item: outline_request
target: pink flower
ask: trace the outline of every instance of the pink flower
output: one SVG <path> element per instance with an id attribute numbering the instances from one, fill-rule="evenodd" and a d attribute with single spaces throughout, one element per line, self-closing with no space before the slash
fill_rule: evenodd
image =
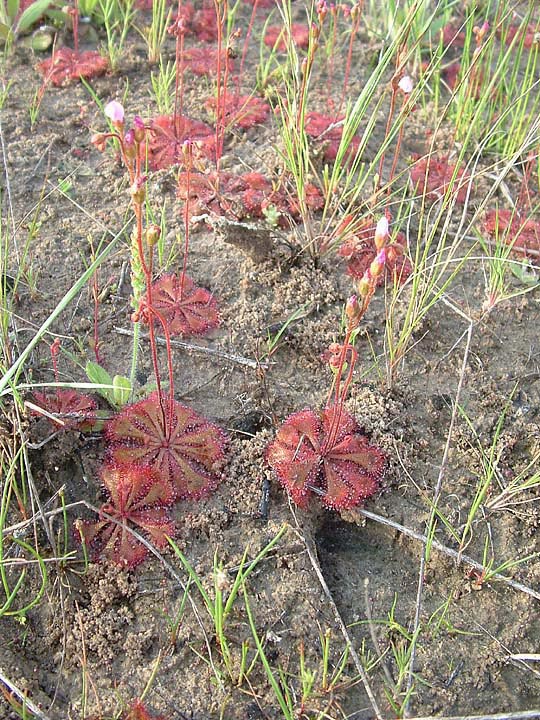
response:
<path id="1" fill-rule="evenodd" d="M 377 250 L 380 250 L 384 246 L 387 239 L 389 235 L 389 224 L 388 220 L 386 216 L 382 216 L 379 220 L 376 227 L 374 241 Z"/>
<path id="2" fill-rule="evenodd" d="M 406 75 L 401 78 L 398 84 L 398 86 L 404 94 L 410 94 L 413 89 L 413 82 L 410 76 Z"/>
<path id="3" fill-rule="evenodd" d="M 105 106 L 104 113 L 111 121 L 115 126 L 122 126 L 124 123 L 124 109 L 121 103 L 117 101 L 111 101 Z"/>

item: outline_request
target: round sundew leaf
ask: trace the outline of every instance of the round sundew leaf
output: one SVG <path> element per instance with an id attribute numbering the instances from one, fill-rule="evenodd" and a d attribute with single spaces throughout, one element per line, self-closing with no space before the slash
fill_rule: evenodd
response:
<path id="1" fill-rule="evenodd" d="M 106 434 L 110 442 L 110 457 L 113 463 L 129 462 L 152 468 L 153 472 L 173 486 L 177 498 L 197 499 L 214 490 L 219 481 L 219 466 L 223 463 L 226 437 L 222 430 L 186 406 L 176 401 L 171 406 L 169 398 L 160 399 L 157 392 L 139 402 L 127 407 L 106 426 Z"/>
<path id="2" fill-rule="evenodd" d="M 105 559 L 120 565 L 132 567 L 143 561 L 148 553 L 147 547 L 135 538 L 129 528 L 147 536 L 151 542 L 161 549 L 167 544 L 166 536 L 174 536 L 175 528 L 165 506 L 172 504 L 175 493 L 170 483 L 149 468 L 132 465 L 105 465 L 102 474 L 103 483 L 110 500 L 100 508 L 100 519 L 96 522 L 76 523 L 82 540 L 91 548 L 96 558 Z"/>
<path id="3" fill-rule="evenodd" d="M 342 407 L 329 406 L 319 415 L 310 410 L 304 410 L 290 416 L 278 430 L 275 440 L 267 447 L 266 458 L 295 503 L 304 509 L 307 505 L 312 492 L 316 492 L 324 506 L 333 509 L 347 509 L 356 506 L 372 495 L 377 490 L 378 480 L 384 472 L 385 460 L 383 453 L 375 446 L 369 444 L 367 438 L 360 433 L 356 420 Z"/>
<path id="4" fill-rule="evenodd" d="M 45 80 L 55 86 L 62 86 L 81 78 L 88 79 L 102 75 L 108 70 L 108 60 L 95 51 L 87 51 L 78 53 L 66 46 L 55 50 L 51 58 L 38 64 L 38 68 Z"/>
<path id="5" fill-rule="evenodd" d="M 186 337 L 203 335 L 209 331 L 219 326 L 219 318 L 216 301 L 213 296 L 207 289 L 196 286 L 188 276 L 184 276 L 183 288 L 181 278 L 173 274 L 165 274 L 152 284 L 152 304 L 153 308 L 165 322 L 171 336 L 179 336 Z"/>
<path id="6" fill-rule="evenodd" d="M 165 169 L 177 164 L 183 164 L 185 160 L 184 149 L 184 143 L 188 140 L 197 143 L 198 150 L 207 158 L 213 158 L 215 153 L 215 134 L 212 128 L 202 122 L 180 115 L 174 116 L 158 116 L 151 121 L 151 130 L 148 145 L 148 162 L 151 170 Z"/>
<path id="7" fill-rule="evenodd" d="M 276 473 L 280 481 L 296 504 L 301 507 L 306 507 L 311 496 L 312 488 L 317 486 L 320 462 L 319 441 L 321 426 L 318 416 L 312 411 L 308 409 L 295 413 L 288 417 L 279 429 L 275 439 L 269 445 L 266 452 L 266 460 Z"/>

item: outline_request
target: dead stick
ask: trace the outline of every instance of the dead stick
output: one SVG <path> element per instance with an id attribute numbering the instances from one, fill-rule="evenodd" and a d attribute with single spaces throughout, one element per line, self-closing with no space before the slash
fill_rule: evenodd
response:
<path id="1" fill-rule="evenodd" d="M 170 340 L 171 346 L 203 354 L 215 356 L 255 369 L 261 368 L 268 369 L 269 363 L 264 363 L 259 361 L 223 351 L 213 348 L 195 345 L 179 340 Z M 115 333 L 132 337 L 133 331 L 114 326 Z M 166 345 L 166 342 L 164 338 L 157 336 L 155 341 L 159 344 Z M 141 333 L 140 337 L 146 339 L 150 339 L 147 333 Z"/>
<path id="2" fill-rule="evenodd" d="M 492 578 L 506 584 L 514 589 L 524 593 L 540 601 L 540 592 L 533 589 L 504 575 L 495 572 L 491 572 L 490 569 L 466 555 L 450 548 L 446 546 L 434 539 L 431 540 L 423 534 L 410 529 L 396 522 L 384 517 L 363 509 L 358 509 L 357 512 L 366 518 L 392 528 L 401 533 L 424 544 L 431 542 L 431 547 L 440 552 L 454 559 L 459 564 L 467 564 L 482 573 L 486 573 Z"/>

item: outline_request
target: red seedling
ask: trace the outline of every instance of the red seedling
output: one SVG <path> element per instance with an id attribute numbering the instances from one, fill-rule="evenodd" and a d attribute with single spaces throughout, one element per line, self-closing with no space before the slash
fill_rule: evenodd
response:
<path id="1" fill-rule="evenodd" d="M 172 536 L 175 531 L 174 524 L 165 508 L 174 502 L 175 493 L 171 483 L 148 467 L 141 467 L 130 465 L 108 465 L 103 469 L 102 480 L 109 499 L 100 509 L 100 519 L 95 522 L 78 522 L 77 527 L 82 539 L 93 551 L 96 558 L 106 559 L 117 564 L 132 567 L 143 561 L 148 553 L 147 547 L 135 539 L 127 528 L 135 526 L 137 531 L 142 531 L 157 548 L 164 548 L 167 544 L 166 536 Z"/>
<path id="2" fill-rule="evenodd" d="M 415 191 L 433 200 L 438 200 L 450 193 L 454 194 L 456 203 L 464 203 L 467 197 L 469 178 L 462 167 L 456 171 L 456 166 L 450 163 L 447 155 L 438 157 L 431 155 L 426 157 L 415 156 L 415 162 L 410 168 L 410 175 Z"/>
<path id="3" fill-rule="evenodd" d="M 264 39 L 265 44 L 273 49 L 275 46 L 278 51 L 285 51 L 287 48 L 287 35 L 283 25 L 275 25 L 267 28 Z M 291 36 L 294 43 L 298 48 L 307 49 L 309 45 L 310 28 L 307 25 L 296 23 L 291 24 Z"/>
<path id="4" fill-rule="evenodd" d="M 122 720 L 165 720 L 165 716 L 151 714 L 140 700 L 135 700 L 130 707 L 122 717 Z"/>
<path id="5" fill-rule="evenodd" d="M 55 51 L 50 59 L 45 60 L 38 64 L 38 68 L 45 80 L 57 87 L 65 85 L 76 80 L 93 78 L 104 74 L 108 68 L 108 61 L 97 52 L 93 51 L 78 52 L 65 46 Z"/>
<path id="6" fill-rule="evenodd" d="M 148 162 L 151 170 L 165 169 L 176 164 L 181 164 L 185 162 L 184 143 L 188 140 L 197 143 L 198 150 L 206 157 L 213 158 L 215 151 L 215 138 L 213 130 L 205 124 L 181 115 L 174 115 L 170 116 L 158 116 L 151 121 L 151 129 L 148 147 Z"/>
<path id="7" fill-rule="evenodd" d="M 496 240 L 502 241 L 511 246 L 514 253 L 531 258 L 537 261 L 540 256 L 540 221 L 525 217 L 520 212 L 504 209 L 492 209 L 487 212 L 484 222 L 484 231 Z"/>
<path id="8" fill-rule="evenodd" d="M 198 499 L 206 495 L 217 487 L 219 480 L 219 468 L 223 463 L 226 438 L 222 430 L 186 406 L 169 398 L 161 397 L 157 391 L 143 400 L 127 407 L 104 427 L 110 445 L 110 456 L 113 463 L 135 463 L 146 468 L 152 468 L 155 473 L 168 484 L 172 484 L 178 499 Z"/>
<path id="9" fill-rule="evenodd" d="M 183 278 L 173 274 L 165 274 L 152 284 L 152 308 L 159 316 L 162 322 L 167 326 L 170 336 L 180 336 L 185 337 L 200 336 L 219 326 L 219 318 L 217 304 L 212 294 L 204 288 L 196 286 L 186 274 Z M 140 318 L 147 320 L 143 311 Z"/>
<path id="10" fill-rule="evenodd" d="M 33 399 L 35 404 L 41 407 L 50 414 L 58 417 L 57 425 L 63 429 L 85 429 L 93 424 L 96 418 L 95 412 L 97 408 L 95 400 L 72 389 L 64 389 L 58 388 L 54 393 L 44 393 L 38 392 L 34 393 Z M 42 414 L 34 409 L 33 414 L 37 415 Z"/>
<path id="11" fill-rule="evenodd" d="M 244 129 L 248 129 L 254 126 L 264 123 L 268 116 L 270 108 L 269 105 L 260 98 L 252 96 L 244 96 L 232 95 L 226 97 L 223 110 L 224 122 L 226 126 L 232 126 Z M 205 106 L 208 112 L 215 114 L 216 108 L 216 98 L 213 97 L 206 101 Z"/>
<path id="12" fill-rule="evenodd" d="M 202 47 L 196 47 L 185 51 L 184 56 L 185 67 L 197 76 L 210 75 L 216 75 L 218 64 L 218 57 L 220 57 L 222 69 L 226 66 L 228 71 L 231 71 L 233 67 L 233 61 L 229 56 L 226 49 L 222 50 L 219 56 L 217 49 Z"/>
<path id="13" fill-rule="evenodd" d="M 299 507 L 306 508 L 313 493 L 318 494 L 324 506 L 333 509 L 348 509 L 356 506 L 375 493 L 385 467 L 385 458 L 380 449 L 370 444 L 365 436 L 361 434 L 355 419 L 344 408 L 339 408 L 337 419 L 335 406 L 328 407 L 319 414 L 309 409 L 294 413 L 281 426 L 274 441 L 267 448 L 266 459 L 293 500 Z"/>
<path id="14" fill-rule="evenodd" d="M 305 126 L 305 130 L 307 134 L 323 147 L 323 156 L 326 161 L 331 162 L 335 160 L 342 137 L 344 116 L 329 116 L 316 112 L 310 112 L 306 114 Z M 352 157 L 358 149 L 361 139 L 354 135 L 347 150 L 348 157 Z"/>
<path id="15" fill-rule="evenodd" d="M 353 277 L 360 279 L 374 260 L 378 251 L 375 244 L 376 222 L 374 218 L 369 216 L 365 218 L 358 224 L 353 224 L 353 216 L 349 215 L 343 221 L 337 233 L 344 241 L 338 250 L 338 255 L 347 259 L 347 273 Z M 392 243 L 388 245 L 384 272 L 379 275 L 376 280 L 377 287 L 383 285 L 386 278 L 390 277 L 401 284 L 405 282 L 412 272 L 412 265 L 404 253 L 406 242 L 405 234 L 398 232 Z"/>

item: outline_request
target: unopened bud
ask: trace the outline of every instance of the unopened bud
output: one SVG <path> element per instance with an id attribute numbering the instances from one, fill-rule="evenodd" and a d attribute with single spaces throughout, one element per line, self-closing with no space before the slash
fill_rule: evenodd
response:
<path id="1" fill-rule="evenodd" d="M 138 144 L 144 141 L 146 133 L 146 128 L 144 123 L 140 116 L 135 116 L 133 122 L 134 139 Z"/>
<path id="2" fill-rule="evenodd" d="M 378 251 L 382 249 L 386 245 L 389 235 L 389 225 L 388 220 L 386 216 L 382 216 L 379 220 L 376 227 L 374 241 L 375 246 Z"/>
<path id="3" fill-rule="evenodd" d="M 103 152 L 106 146 L 107 135 L 103 133 L 97 133 L 92 135 L 91 139 L 91 143 L 95 146 L 98 151 Z"/>
<path id="4" fill-rule="evenodd" d="M 373 278 L 377 278 L 383 272 L 386 262 L 386 249 L 382 248 L 378 253 L 376 257 L 372 262 L 369 269 L 370 273 Z"/>
<path id="5" fill-rule="evenodd" d="M 130 189 L 130 192 L 134 203 L 140 205 L 144 202 L 146 195 L 146 190 L 144 184 L 147 178 L 143 177 L 135 180 Z"/>
<path id="6" fill-rule="evenodd" d="M 355 327 L 357 326 L 361 318 L 361 307 L 356 296 L 357 295 L 352 295 L 347 301 L 345 311 L 350 326 Z"/>
<path id="7" fill-rule="evenodd" d="M 358 295 L 362 298 L 366 298 L 370 293 L 372 289 L 372 284 L 369 276 L 366 272 L 362 278 L 358 281 L 357 285 L 357 289 Z"/>
<path id="8" fill-rule="evenodd" d="M 135 139 L 134 130 L 130 128 L 126 133 L 124 137 L 124 152 L 127 158 L 131 160 L 135 159 L 137 153 L 137 149 L 135 143 Z"/>
<path id="9" fill-rule="evenodd" d="M 157 225 L 153 224 L 149 225 L 146 231 L 146 242 L 148 246 L 152 247 L 156 245 L 160 238 L 161 234 L 161 228 Z"/>

